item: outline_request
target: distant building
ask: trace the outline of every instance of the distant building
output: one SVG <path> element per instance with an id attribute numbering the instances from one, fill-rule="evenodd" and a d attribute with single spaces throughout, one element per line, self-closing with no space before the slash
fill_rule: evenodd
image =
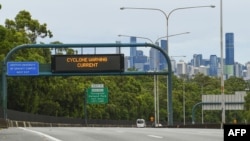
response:
<path id="1" fill-rule="evenodd" d="M 173 57 L 169 58 L 171 59 L 172 71 L 175 72 L 173 73 L 177 75 L 177 65 L 176 61 Z"/>
<path id="2" fill-rule="evenodd" d="M 137 47 L 133 46 L 131 46 L 130 49 L 130 54 L 129 59 L 128 57 L 130 63 L 127 65 L 130 66 L 126 68 L 129 68 L 134 69 L 138 71 L 149 71 L 150 69 L 150 67 L 148 63 L 148 57 L 144 55 L 142 50 L 137 50 Z M 130 37 L 130 42 L 131 44 L 136 43 L 136 37 Z"/>
<path id="3" fill-rule="evenodd" d="M 187 73 L 187 64 L 182 60 L 181 60 L 175 65 L 177 66 L 176 69 L 176 74 L 180 76 L 182 75 L 186 75 Z"/>
<path id="4" fill-rule="evenodd" d="M 203 65 L 203 61 L 202 54 L 194 54 L 193 57 L 193 66 L 196 67 L 201 67 L 199 66 Z"/>
<path id="5" fill-rule="evenodd" d="M 187 63 L 183 61 L 177 63 L 174 58 L 170 58 L 172 68 L 172 72 L 176 75 L 181 75 L 185 74 L 190 77 L 199 73 L 203 73 L 205 75 L 216 77 L 221 77 L 221 72 L 223 66 L 223 75 L 224 80 L 228 79 L 230 76 L 234 76 L 243 78 L 246 80 L 250 80 L 250 61 L 244 65 L 234 61 L 234 33 L 226 33 L 225 40 L 225 49 L 226 53 L 225 58 L 218 57 L 215 55 L 210 55 L 210 58 L 204 60 L 202 54 L 194 54 L 192 59 Z M 164 56 L 160 51 L 154 48 L 150 48 L 149 57 L 145 56 L 142 50 L 137 50 L 136 46 L 130 46 L 130 56 L 125 56 L 125 67 L 126 71 L 129 68 L 134 69 L 138 71 L 166 71 L 168 65 Z M 167 40 L 160 40 L 160 46 L 158 42 L 155 44 L 159 46 L 165 51 L 167 50 Z M 136 43 L 136 37 L 130 37 L 130 43 Z M 121 51 L 119 47 L 116 48 L 116 53 L 120 53 Z M 224 66 L 221 65 L 221 60 L 223 61 Z M 115 42 L 118 44 L 121 42 Z"/>
<path id="6" fill-rule="evenodd" d="M 160 53 L 159 58 L 160 56 L 160 61 L 159 66 L 160 64 L 159 69 L 162 70 L 166 70 L 167 68 L 167 63 L 165 58 L 162 53 L 158 52 Z M 167 50 L 167 40 L 161 40 L 160 44 L 161 42 L 160 46 L 164 51 Z"/>
<path id="7" fill-rule="evenodd" d="M 128 66 L 132 66 L 128 63 L 130 63 L 130 57 L 129 56 L 125 56 L 124 61 L 124 69 L 126 70 L 130 67 Z"/>
<path id="8" fill-rule="evenodd" d="M 246 65 L 246 79 L 249 80 L 250 80 L 250 62 L 247 62 Z"/>
<path id="9" fill-rule="evenodd" d="M 225 48 L 226 52 L 225 61 L 225 71 L 224 71 L 226 75 L 226 78 L 229 78 L 230 76 L 234 76 L 234 33 L 226 33 L 225 38 L 226 38 L 225 41 Z"/>
<path id="10" fill-rule="evenodd" d="M 244 65 L 241 64 L 237 62 L 235 62 L 234 67 L 234 75 L 237 77 L 245 77 L 243 75 Z"/>
<path id="11" fill-rule="evenodd" d="M 200 66 L 199 69 L 199 73 L 201 73 L 207 76 L 209 75 L 209 68 L 206 66 Z"/>
<path id="12" fill-rule="evenodd" d="M 130 64 L 129 68 L 134 68 L 135 67 L 134 64 L 134 58 L 136 55 L 137 48 L 133 46 L 131 46 L 130 49 L 130 58 L 129 59 L 130 61 L 129 66 Z M 130 43 L 136 43 L 136 37 L 130 37 Z"/>
<path id="13" fill-rule="evenodd" d="M 121 54 L 121 47 L 116 47 L 116 52 L 115 50 L 116 54 Z M 116 41 L 116 44 L 121 44 L 121 42 L 120 41 Z"/>
<path id="14" fill-rule="evenodd" d="M 150 70 L 153 71 L 158 71 L 159 69 L 159 54 L 160 54 L 158 50 L 154 48 L 151 48 L 149 52 L 149 56 L 150 54 L 149 58 Z"/>
<path id="15" fill-rule="evenodd" d="M 144 55 L 142 50 L 137 50 L 136 52 L 136 56 L 133 57 L 134 61 L 134 68 L 139 71 L 147 71 L 150 69 L 145 70 L 145 68 L 148 68 L 144 66 L 146 65 L 148 61 L 148 57 Z"/>
<path id="16" fill-rule="evenodd" d="M 212 76 L 218 76 L 218 59 L 216 55 L 210 55 L 210 62 L 209 75 Z"/>

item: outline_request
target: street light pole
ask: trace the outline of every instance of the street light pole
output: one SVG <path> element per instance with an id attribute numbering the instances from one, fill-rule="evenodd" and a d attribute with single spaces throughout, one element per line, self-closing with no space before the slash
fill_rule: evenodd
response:
<path id="1" fill-rule="evenodd" d="M 139 38 L 143 39 L 148 40 L 153 44 L 155 43 L 150 39 L 145 37 L 136 36 L 128 35 L 122 35 L 120 34 L 117 36 L 122 37 L 132 37 Z"/>
<path id="2" fill-rule="evenodd" d="M 225 105 L 224 90 L 224 61 L 223 57 L 224 59 L 223 54 L 223 4 L 222 0 L 220 0 L 220 40 L 221 56 L 221 100 L 222 116 L 222 123 L 221 128 L 223 128 L 223 124 L 225 123 Z"/>
<path id="3" fill-rule="evenodd" d="M 165 35 L 167 42 L 167 47 L 165 51 L 167 55 L 168 53 L 169 55 L 169 39 L 168 41 L 169 33 L 168 27 L 169 25 L 169 18 L 170 16 L 174 11 L 187 9 L 198 8 L 210 7 L 212 8 L 216 7 L 214 5 L 210 5 L 208 6 L 200 6 L 188 7 L 176 8 L 172 10 L 167 14 L 167 13 L 160 9 L 154 8 L 143 8 L 127 7 L 121 7 L 120 10 L 130 9 L 145 10 L 152 10 L 161 12 L 165 17 L 166 21 L 166 37 Z"/>
<path id="4" fill-rule="evenodd" d="M 164 36 L 157 38 L 155 42 L 153 42 L 150 38 L 138 36 L 126 35 L 120 34 L 117 36 L 122 37 L 134 37 L 144 39 L 150 41 L 153 45 L 154 43 L 157 44 L 157 42 L 161 39 L 166 38 L 166 36 Z M 167 36 L 170 37 L 186 34 L 189 34 L 191 32 L 184 32 L 182 33 L 174 34 Z"/>
<path id="5" fill-rule="evenodd" d="M 201 109 L 202 111 L 202 124 L 204 124 L 204 117 L 203 104 Z M 203 91 L 204 83 L 202 83 L 201 94 L 201 99 L 202 101 Z"/>
<path id="6" fill-rule="evenodd" d="M 185 99 L 185 78 L 183 78 L 183 123 L 185 127 L 185 102 L 186 104 Z"/>
<path id="7" fill-rule="evenodd" d="M 185 109 L 186 102 L 185 93 L 185 84 L 186 72 L 185 71 L 181 73 L 183 74 L 181 75 L 182 79 L 183 83 L 182 81 L 183 85 L 182 83 L 182 87 L 183 91 L 182 89 L 183 93 L 183 124 L 185 127 L 186 123 L 186 119 L 185 121 L 186 117 L 186 113 L 185 115 L 186 111 L 186 107 Z M 187 57 L 185 56 L 171 56 L 171 58 L 176 57 Z M 183 64 L 186 64 L 184 62 L 183 60 Z"/>

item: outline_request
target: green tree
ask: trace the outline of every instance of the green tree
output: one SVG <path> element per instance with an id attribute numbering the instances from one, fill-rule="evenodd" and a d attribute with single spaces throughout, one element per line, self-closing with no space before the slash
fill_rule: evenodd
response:
<path id="1" fill-rule="evenodd" d="M 0 39 L 1 49 L 1 58 L 2 60 L 10 50 L 15 47 L 23 44 L 36 43 L 37 37 L 45 38 L 46 37 L 52 37 L 52 32 L 46 29 L 46 24 L 39 24 L 38 20 L 32 19 L 30 13 L 26 11 L 20 11 L 15 18 L 15 20 L 11 20 L 7 19 L 5 22 L 5 27 L 1 26 L 0 27 L 1 41 Z M 39 110 L 39 103 L 41 99 L 41 95 L 43 91 L 40 89 L 44 82 L 47 80 L 42 78 L 22 77 L 12 77 L 8 79 L 8 102 L 8 107 L 22 111 L 33 113 L 37 113 Z M 10 61 L 37 61 L 40 63 L 46 63 L 50 62 L 50 54 L 51 54 L 49 49 L 24 49 L 18 51 L 11 56 Z M 37 82 L 41 82 L 38 86 Z"/>
<path id="2" fill-rule="evenodd" d="M 46 23 L 42 24 L 40 24 L 38 20 L 34 19 L 32 19 L 31 15 L 28 11 L 22 10 L 16 16 L 14 20 L 6 19 L 5 23 L 6 27 L 6 28 L 16 30 L 14 31 L 25 33 L 25 36 L 29 38 L 30 43 L 36 43 L 36 41 L 38 37 L 42 38 L 49 37 L 49 38 L 53 37 L 53 35 L 51 31 L 47 29 L 47 25 Z"/>
<path id="3" fill-rule="evenodd" d="M 242 79 L 244 78 L 241 78 L 233 76 L 234 77 L 231 77 L 226 80 L 225 81 L 225 88 L 227 92 L 225 93 L 233 94 L 237 91 L 244 91 L 246 89 L 246 85 L 247 83 Z"/>
<path id="4" fill-rule="evenodd" d="M 250 119 L 250 92 L 248 92 L 246 97 L 245 98 L 245 102 L 244 107 L 245 107 L 243 115 L 244 117 L 245 122 L 249 123 Z"/>

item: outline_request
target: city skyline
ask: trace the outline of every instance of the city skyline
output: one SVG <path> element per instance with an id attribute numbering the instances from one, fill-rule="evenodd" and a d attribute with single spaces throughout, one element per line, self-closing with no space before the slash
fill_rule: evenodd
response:
<path id="1" fill-rule="evenodd" d="M 244 63 L 238 62 L 234 55 L 235 48 L 234 47 L 234 33 L 232 32 L 228 32 L 230 33 L 225 33 L 224 39 L 224 43 L 223 43 L 225 47 L 224 50 L 224 54 L 225 54 L 223 59 L 225 59 L 225 63 L 228 65 L 233 65 L 235 63 L 239 63 L 243 65 L 244 65 L 249 62 L 250 62 L 250 60 Z M 208 54 L 208 57 L 206 58 L 204 58 L 203 54 L 199 53 L 194 53 L 196 54 L 192 54 L 192 58 L 188 59 L 186 59 L 186 55 L 185 54 L 178 56 L 168 56 L 171 58 L 175 58 L 175 60 L 184 60 L 188 63 L 190 63 L 193 58 L 194 55 L 202 55 L 202 58 L 206 60 L 208 60 L 212 57 L 210 56 L 217 56 L 219 59 L 221 56 L 214 54 Z M 157 45 L 165 50 L 167 47 L 167 41 L 165 39 L 161 39 L 159 43 L 155 45 Z M 142 39 L 140 38 L 142 37 L 130 36 L 130 43 L 137 43 L 138 39 Z M 156 58 L 154 57 L 150 57 L 152 54 L 150 52 L 151 49 L 150 48 L 148 52 L 146 51 L 142 50 L 144 53 L 145 56 L 145 52 L 146 52 L 148 57 L 152 58 Z M 135 52 L 136 48 L 131 48 L 132 50 L 130 50 L 130 57 L 132 52 L 133 53 L 134 53 L 132 56 L 136 56 L 135 55 Z M 133 49 L 135 51 L 132 51 Z M 160 61 L 158 60 L 157 60 L 158 62 Z M 154 54 L 153 51 L 152 53 Z"/>
<path id="2" fill-rule="evenodd" d="M 44 1 L 14 0 L 8 1 L 4 0 L 0 0 L 2 7 L 0 11 L 0 24 L 4 25 L 6 19 L 14 19 L 20 10 L 25 10 L 31 13 L 33 19 L 37 19 L 41 23 L 46 23 L 48 28 L 53 33 L 54 37 L 50 39 L 38 39 L 38 42 L 49 43 L 55 41 L 59 41 L 63 43 L 113 43 L 117 41 L 121 41 L 121 43 L 129 43 L 128 39 L 116 36 L 122 34 L 146 37 L 154 41 L 160 37 L 166 36 L 166 21 L 162 13 L 158 11 L 134 10 L 120 10 L 121 7 L 131 7 L 154 8 L 160 9 L 168 13 L 174 9 L 183 7 L 204 6 L 215 5 L 215 8 L 200 8 L 180 10 L 176 11 L 170 16 L 169 25 L 169 35 L 185 32 L 190 32 L 190 34 L 173 37 L 169 38 L 169 52 L 170 56 L 175 56 L 186 55 L 185 60 L 190 60 L 193 54 L 203 54 L 203 58 L 208 58 L 212 54 L 220 56 L 220 0 L 177 0 L 179 1 L 165 0 L 152 1 L 150 0 L 112 0 L 108 1 L 96 0 L 87 0 L 83 1 L 79 0 L 72 1 L 62 0 L 60 2 L 45 0 Z M 233 0 L 223 0 L 223 28 L 224 34 L 230 32 L 235 33 L 235 60 L 243 64 L 249 61 L 248 54 L 250 51 L 250 32 L 247 30 L 250 24 L 250 21 L 248 17 L 250 1 L 246 0 L 237 1 Z M 149 42 L 144 40 L 138 39 L 138 43 Z"/>
<path id="3" fill-rule="evenodd" d="M 225 57 L 223 58 L 214 54 L 210 55 L 209 59 L 203 58 L 203 54 L 193 54 L 193 58 L 186 62 L 184 60 L 185 56 L 169 56 L 171 61 L 172 71 L 177 75 L 188 75 L 192 76 L 198 73 L 202 73 L 209 76 L 220 77 L 221 73 L 222 66 L 223 68 L 223 79 L 227 79 L 232 76 L 241 77 L 245 79 L 249 79 L 250 75 L 250 62 L 246 64 L 241 64 L 234 60 L 234 33 L 225 33 Z M 128 57 L 129 63 L 126 67 L 126 69 L 130 68 L 135 69 L 138 71 L 163 71 L 167 69 L 167 64 L 165 58 L 157 49 L 151 48 L 149 52 L 149 56 L 144 55 L 143 50 L 137 50 L 137 48 L 133 46 L 134 47 L 130 47 L 130 54 Z M 166 40 L 160 40 L 158 46 L 164 50 L 167 50 L 167 45 L 168 45 Z M 137 43 L 137 38 L 130 35 L 130 43 Z M 180 61 L 176 61 L 175 57 L 181 57 Z M 224 61 L 223 66 L 221 64 L 221 58 Z"/>

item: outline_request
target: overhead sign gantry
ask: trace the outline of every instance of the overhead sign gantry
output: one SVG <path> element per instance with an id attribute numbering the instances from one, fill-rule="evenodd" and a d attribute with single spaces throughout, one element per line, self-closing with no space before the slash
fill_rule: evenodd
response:
<path id="1" fill-rule="evenodd" d="M 62 76 L 66 75 L 70 76 L 83 75 L 88 75 L 86 76 L 93 75 L 168 75 L 166 84 L 168 89 L 167 94 L 168 104 L 167 102 L 168 123 L 169 127 L 173 125 L 173 118 L 172 95 L 172 69 L 171 62 L 169 57 L 163 49 L 156 45 L 147 43 L 134 43 L 130 44 L 114 43 L 100 43 L 98 44 L 27 44 L 18 46 L 12 49 L 6 56 L 3 62 L 2 67 L 2 78 L 1 99 L 0 103 L 2 107 L 3 117 L 6 121 L 7 117 L 6 109 L 7 111 L 7 77 L 12 77 L 12 75 L 6 71 L 10 68 L 6 65 L 11 62 L 10 57 L 17 51 L 21 49 L 30 48 L 87 48 L 91 48 L 128 47 L 151 47 L 157 49 L 165 57 L 167 64 L 167 71 L 163 72 L 128 72 L 124 71 L 124 60 L 123 55 L 119 54 L 115 54 L 111 55 L 105 54 L 100 55 L 95 54 L 94 56 L 90 55 L 86 56 L 58 56 L 56 55 L 52 56 L 52 61 L 51 65 L 50 70 L 42 70 L 41 67 L 34 67 L 39 68 L 39 72 L 36 76 Z M 17 76 L 27 76 L 25 75 L 14 75 Z M 114 60 L 115 58 L 115 62 L 109 60 Z M 39 64 L 40 66 L 44 64 Z"/>

